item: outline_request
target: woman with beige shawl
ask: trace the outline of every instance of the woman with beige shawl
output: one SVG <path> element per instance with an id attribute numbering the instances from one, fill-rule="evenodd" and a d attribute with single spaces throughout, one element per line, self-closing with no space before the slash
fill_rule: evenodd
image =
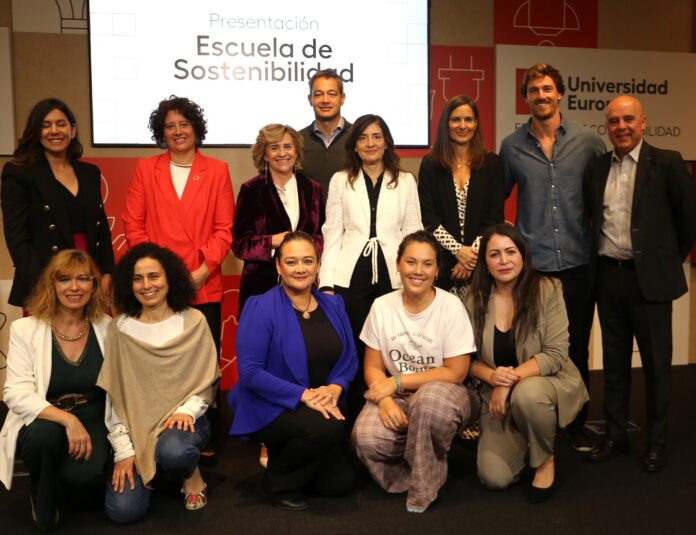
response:
<path id="1" fill-rule="evenodd" d="M 150 484 L 158 468 L 180 474 L 183 479 L 182 492 L 186 509 L 196 511 L 207 504 L 207 487 L 198 468 L 199 455 L 210 437 L 210 428 L 205 412 L 214 396 L 220 374 L 215 346 L 204 316 L 189 305 L 195 294 L 189 274 L 181 260 L 171 251 L 151 243 L 142 243 L 133 248 L 119 261 L 114 278 L 114 304 L 121 314 L 111 323 L 107 336 L 105 361 L 97 384 L 111 395 L 114 411 L 107 421 L 108 437 L 114 450 L 114 472 L 107 487 L 106 514 L 116 523 L 127 523 L 139 519 L 147 512 L 151 496 Z"/>

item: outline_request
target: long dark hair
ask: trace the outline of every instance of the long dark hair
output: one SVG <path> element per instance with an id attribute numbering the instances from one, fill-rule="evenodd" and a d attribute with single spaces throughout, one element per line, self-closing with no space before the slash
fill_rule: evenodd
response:
<path id="1" fill-rule="evenodd" d="M 386 145 L 383 160 L 384 169 L 391 174 L 391 179 L 388 185 L 395 188 L 398 184 L 398 176 L 401 171 L 400 162 L 400 157 L 395 153 L 394 141 L 389 128 L 385 121 L 380 116 L 371 114 L 360 116 L 353 124 L 348 134 L 345 144 L 346 157 L 344 167 L 348 173 L 348 181 L 352 188 L 362 166 L 362 161 L 355 150 L 358 140 L 368 126 L 372 124 L 376 124 L 381 128 Z"/>
<path id="2" fill-rule="evenodd" d="M 142 258 L 150 258 L 158 261 L 161 265 L 166 276 L 169 289 L 166 297 L 169 307 L 176 312 L 182 311 L 189 307 L 196 294 L 189 272 L 180 258 L 170 250 L 150 242 L 143 242 L 130 249 L 121 259 L 115 268 L 114 279 L 114 304 L 119 312 L 132 317 L 138 317 L 142 309 L 142 305 L 135 296 L 132 289 L 132 282 L 135 264 Z"/>
<path id="3" fill-rule="evenodd" d="M 47 98 L 36 103 L 29 114 L 24 131 L 13 154 L 13 163 L 20 165 L 30 165 L 38 161 L 44 154 L 44 149 L 41 143 L 41 134 L 44 119 L 54 108 L 65 114 L 71 126 L 76 127 L 77 123 L 73 113 L 66 103 L 56 98 Z M 67 157 L 71 162 L 80 158 L 83 153 L 83 147 L 79 140 L 79 132 L 76 132 L 67 149 Z"/>
<path id="4" fill-rule="evenodd" d="M 533 269 L 531 256 L 527 244 L 518 230 L 512 225 L 501 223 L 489 227 L 484 233 L 480 242 L 478 260 L 472 276 L 469 292 L 473 302 L 473 315 L 472 319 L 477 347 L 482 347 L 483 331 L 487 313 L 490 296 L 494 285 L 494 280 L 487 268 L 486 258 L 488 244 L 493 234 L 508 237 L 515 245 L 519 251 L 523 260 L 523 265 L 513 290 L 513 300 L 515 309 L 512 325 L 512 330 L 516 341 L 522 340 L 533 331 L 538 322 L 540 303 L 540 282 L 542 277 Z"/>
<path id="5" fill-rule="evenodd" d="M 478 108 L 475 102 L 467 96 L 460 95 L 454 97 L 447 103 L 440 116 L 437 127 L 435 141 L 432 150 L 427 156 L 432 162 L 446 169 L 454 169 L 456 165 L 456 160 L 455 153 L 449 130 L 449 119 L 451 114 L 460 106 L 467 105 L 471 108 L 477 125 L 472 138 L 469 144 L 469 154 L 471 158 L 471 165 L 472 169 L 478 169 L 483 165 L 485 153 L 485 149 L 482 136 Z"/>

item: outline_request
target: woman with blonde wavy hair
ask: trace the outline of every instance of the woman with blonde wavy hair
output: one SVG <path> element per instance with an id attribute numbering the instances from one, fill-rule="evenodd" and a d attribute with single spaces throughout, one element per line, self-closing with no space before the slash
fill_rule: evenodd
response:
<path id="1" fill-rule="evenodd" d="M 296 171 L 302 167 L 304 143 L 298 132 L 288 125 L 270 124 L 260 129 L 252 151 L 252 159 L 259 174 L 242 185 L 238 195 L 234 221 L 232 250 L 237 257 L 245 262 L 241 277 L 239 304 L 240 311 L 249 296 L 262 294 L 277 284 L 277 273 L 274 258 L 276 251 L 286 234 L 291 231 L 303 231 L 310 235 L 321 256 L 323 242 L 321 229 L 324 219 L 320 185 Z"/>
<path id="2" fill-rule="evenodd" d="M 40 277 L 28 301 L 28 310 L 31 316 L 16 320 L 11 326 L 4 400 L 9 410 L 0 438 L 0 479 L 9 490 L 11 485 L 15 455 L 22 459 L 30 474 L 32 515 L 41 531 L 53 529 L 58 519 L 58 497 L 60 488 L 80 489 L 84 497 L 103 495 L 103 477 L 109 451 L 104 415 L 110 412 L 109 400 L 95 384 L 103 362 L 103 343 L 110 318 L 103 314 L 104 300 L 101 289 L 101 273 L 90 256 L 80 250 L 68 249 L 57 253 L 50 261 Z"/>

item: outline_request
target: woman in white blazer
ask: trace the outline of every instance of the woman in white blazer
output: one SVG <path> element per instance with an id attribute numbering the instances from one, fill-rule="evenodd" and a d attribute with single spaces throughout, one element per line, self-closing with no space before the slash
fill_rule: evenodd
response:
<path id="1" fill-rule="evenodd" d="M 322 290 L 339 294 L 343 297 L 354 334 L 360 365 L 355 381 L 348 393 L 347 429 L 349 430 L 364 404 L 363 394 L 365 389 L 362 361 L 364 346 L 358 337 L 374 299 L 402 286 L 396 268 L 397 249 L 404 236 L 423 228 L 415 178 L 411 174 L 401 170 L 393 139 L 388 126 L 380 116 L 368 114 L 357 119 L 347 136 L 345 169 L 334 174 L 330 183 L 326 209 L 326 221 L 322 228 L 324 244 L 320 273 L 320 286 Z"/>
<path id="2" fill-rule="evenodd" d="M 95 385 L 103 360 L 103 342 L 110 319 L 103 314 L 104 302 L 100 287 L 101 275 L 93 260 L 84 252 L 69 248 L 54 256 L 40 277 L 28 302 L 29 317 L 16 320 L 11 326 L 4 400 L 10 410 L 0 434 L 0 479 L 9 490 L 11 486 L 15 454 L 22 459 L 30 474 L 32 514 L 40 530 L 53 530 L 58 519 L 57 501 L 61 484 L 71 489 L 86 487 L 85 496 L 95 497 L 104 492 L 104 472 L 109 454 L 105 416 L 111 410 L 104 392 Z"/>

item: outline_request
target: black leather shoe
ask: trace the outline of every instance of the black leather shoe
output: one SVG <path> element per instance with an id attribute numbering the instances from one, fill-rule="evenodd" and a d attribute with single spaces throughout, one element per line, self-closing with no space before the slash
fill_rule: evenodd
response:
<path id="1" fill-rule="evenodd" d="M 667 461 L 666 451 L 664 445 L 658 444 L 654 444 L 648 446 L 648 447 L 642 461 L 642 466 L 645 471 L 650 472 L 658 472 L 665 468 Z"/>
<path id="2" fill-rule="evenodd" d="M 309 508 L 309 504 L 305 500 L 301 498 L 283 498 L 285 499 L 273 500 L 273 506 L 279 509 L 289 511 L 303 511 Z"/>
<path id="3" fill-rule="evenodd" d="M 545 488 L 537 487 L 531 484 L 527 489 L 526 498 L 527 502 L 534 504 L 546 502 L 555 492 L 556 488 L 556 480 L 554 479 L 553 483 L 549 487 Z"/>
<path id="4" fill-rule="evenodd" d="M 617 454 L 622 453 L 627 453 L 629 449 L 628 442 L 627 440 L 613 440 L 607 438 L 601 445 L 597 447 L 591 452 L 589 454 L 587 458 L 592 461 L 599 462 L 607 461 Z"/>

